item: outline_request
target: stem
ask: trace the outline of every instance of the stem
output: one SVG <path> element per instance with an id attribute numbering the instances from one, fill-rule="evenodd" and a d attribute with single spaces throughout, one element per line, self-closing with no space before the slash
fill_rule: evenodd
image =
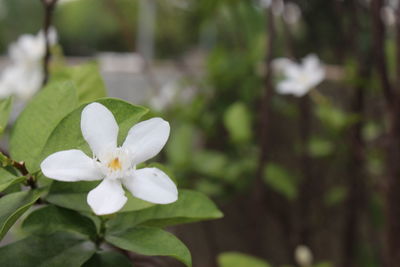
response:
<path id="1" fill-rule="evenodd" d="M 250 224 L 252 245 L 254 253 L 258 256 L 263 256 L 265 252 L 262 242 L 260 242 L 260 235 L 262 232 L 263 226 L 263 222 L 260 218 L 264 217 L 265 209 L 265 203 L 264 201 L 267 189 L 264 185 L 263 179 L 264 169 L 266 164 L 269 147 L 267 139 L 268 139 L 269 113 L 270 100 L 272 95 L 272 72 L 271 63 L 273 55 L 276 31 L 275 32 L 274 18 L 271 9 L 266 9 L 268 41 L 265 60 L 266 70 L 264 78 L 264 90 L 260 105 L 260 112 L 261 116 L 259 117 L 260 131 L 260 151 L 254 184 L 252 190 L 252 197 L 249 199 L 251 207 L 249 216 L 251 216 Z"/>
<path id="2" fill-rule="evenodd" d="M 345 219 L 343 246 L 343 267 L 352 267 L 357 265 L 357 249 L 360 239 L 360 224 L 365 208 L 367 189 L 365 165 L 365 144 L 362 137 L 362 129 L 364 124 L 365 96 L 365 83 L 362 84 L 358 83 L 354 89 L 354 94 L 351 101 L 351 107 L 352 113 L 357 114 L 361 119 L 349 129 L 349 135 L 350 158 L 347 166 L 349 175 L 348 180 L 348 185 L 349 191 L 346 202 Z M 350 17 L 352 18 L 350 22 L 352 26 L 349 33 L 350 37 L 351 47 L 359 63 L 357 72 L 359 77 L 369 77 L 371 73 L 371 64 L 369 56 L 364 56 L 371 54 L 362 52 L 362 44 L 356 42 L 361 36 L 354 34 L 361 31 L 359 20 L 359 11 L 356 3 L 351 3 Z M 372 52 L 369 46 L 368 52 Z"/>
<path id="3" fill-rule="evenodd" d="M 300 186 L 299 201 L 300 206 L 299 211 L 300 232 L 299 233 L 299 244 L 303 244 L 311 247 L 312 231 L 313 227 L 312 226 L 313 195 L 317 192 L 315 188 L 315 182 L 311 168 L 312 167 L 311 160 L 308 154 L 308 145 L 310 137 L 311 123 L 311 105 L 309 96 L 307 95 L 300 99 L 300 123 L 299 127 L 300 131 L 301 149 L 300 164 L 301 162 L 301 170 L 304 177 Z"/>
<path id="4" fill-rule="evenodd" d="M 383 0 L 372 0 L 371 3 L 372 16 L 373 26 L 373 47 L 374 45 L 373 51 L 375 51 L 375 62 L 378 73 L 382 86 L 385 99 L 390 109 L 394 103 L 394 93 L 391 87 L 387 68 L 387 64 L 385 54 L 385 45 L 384 43 L 386 31 L 385 32 L 385 27 L 381 18 L 381 9 L 383 6 Z"/>
<path id="5" fill-rule="evenodd" d="M 385 29 L 380 16 L 380 11 L 383 5 L 383 0 L 373 0 L 371 3 L 374 31 L 374 38 L 375 64 L 380 77 L 386 103 L 388 113 L 388 117 L 390 126 L 388 139 L 387 154 L 388 173 L 385 185 L 385 199 L 386 225 L 385 229 L 386 245 L 386 249 L 384 259 L 385 266 L 390 267 L 396 267 L 400 261 L 400 178 L 400 167 L 398 163 L 400 160 L 400 119 L 398 115 L 400 110 L 398 94 L 393 91 L 389 79 L 386 63 L 384 46 L 385 36 Z M 397 22 L 397 32 L 400 32 L 399 20 Z M 396 41 L 400 42 L 399 36 Z M 400 66 L 400 62 L 396 63 Z M 400 60 L 398 55 L 398 60 Z"/>
<path id="6" fill-rule="evenodd" d="M 43 82 L 43 87 L 48 82 L 49 76 L 49 65 L 51 57 L 50 47 L 49 36 L 49 30 L 52 24 L 53 17 L 54 11 L 57 1 L 58 0 L 41 0 L 44 8 L 44 17 L 43 28 L 45 40 L 45 54 L 43 66 L 44 75 Z"/>
<path id="7" fill-rule="evenodd" d="M 100 247 L 104 240 L 104 239 L 106 232 L 106 222 L 107 222 L 109 218 L 103 216 L 99 216 L 100 222 L 100 227 L 99 232 L 97 236 L 95 242 L 97 251 L 98 250 L 100 250 Z"/>

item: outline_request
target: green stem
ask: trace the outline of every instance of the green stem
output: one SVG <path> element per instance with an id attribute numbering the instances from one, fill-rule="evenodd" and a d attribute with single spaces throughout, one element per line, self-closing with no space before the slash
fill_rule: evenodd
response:
<path id="1" fill-rule="evenodd" d="M 100 227 L 98 235 L 95 241 L 96 246 L 97 250 L 100 250 L 100 247 L 104 239 L 106 232 L 106 222 L 107 222 L 109 218 L 103 216 L 99 216 L 100 222 Z"/>

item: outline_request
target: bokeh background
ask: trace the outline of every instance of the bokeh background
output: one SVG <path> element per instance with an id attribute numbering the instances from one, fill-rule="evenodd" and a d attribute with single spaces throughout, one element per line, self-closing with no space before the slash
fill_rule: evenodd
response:
<path id="1" fill-rule="evenodd" d="M 397 1 L 369 0 L 168 0 L 59 0 L 54 13 L 53 24 L 58 33 L 59 46 L 53 52 L 53 61 L 62 60 L 71 65 L 92 61 L 98 64 L 111 96 L 122 98 L 133 103 L 150 106 L 154 113 L 170 121 L 172 128 L 170 139 L 160 160 L 168 166 L 176 177 L 180 187 L 193 188 L 205 193 L 216 201 L 225 214 L 224 219 L 171 228 L 191 250 L 195 267 L 306 266 L 376 267 L 390 265 L 390 252 L 397 243 L 389 238 L 400 239 L 399 214 L 395 201 L 400 192 L 390 178 L 399 164 L 387 151 L 397 147 L 390 127 L 398 112 L 390 107 L 385 91 L 389 86 L 393 92 L 399 85 L 399 26 Z M 326 79 L 304 98 L 277 94 L 274 89 L 278 79 L 270 67 L 272 59 L 282 57 L 298 60 L 312 52 L 324 62 Z M 7 47 L 23 33 L 35 34 L 42 28 L 44 16 L 42 1 L 0 0 L 0 69 L 8 64 Z M 177 262 L 163 258 L 142 258 L 137 266 L 178 266 Z"/>

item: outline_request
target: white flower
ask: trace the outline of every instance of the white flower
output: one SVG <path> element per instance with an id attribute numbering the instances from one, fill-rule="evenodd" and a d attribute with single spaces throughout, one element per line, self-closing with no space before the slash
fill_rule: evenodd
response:
<path id="1" fill-rule="evenodd" d="M 11 95 L 16 95 L 20 99 L 24 100 L 28 100 L 40 87 L 43 81 L 43 73 L 41 69 L 37 68 L 29 69 L 21 67 L 17 65 L 11 65 L 4 70 L 0 75 L 0 98 L 5 98 Z"/>
<path id="2" fill-rule="evenodd" d="M 45 43 L 45 36 L 43 31 L 41 31 L 36 35 L 25 34 L 20 36 L 18 40 L 10 46 L 9 51 L 9 55 L 14 63 L 18 65 L 21 65 L 26 68 L 36 68 L 39 64 L 40 66 L 45 55 L 46 48 Z M 57 41 L 57 36 L 56 32 L 54 28 L 50 28 L 48 33 L 49 43 L 50 45 L 54 45 Z"/>
<path id="3" fill-rule="evenodd" d="M 69 150 L 57 152 L 47 157 L 41 164 L 41 168 L 44 175 L 53 179 L 65 182 L 103 180 L 98 186 L 89 192 L 87 199 L 88 204 L 97 215 L 102 215 L 115 213 L 123 207 L 127 200 L 122 185 L 136 197 L 152 203 L 163 204 L 171 203 L 177 200 L 178 192 L 175 184 L 165 173 L 156 168 L 148 168 L 136 169 L 136 165 L 145 161 L 157 155 L 166 143 L 169 136 L 170 128 L 169 123 L 160 118 L 154 118 L 138 123 L 131 128 L 122 146 L 117 147 L 117 139 L 119 128 L 112 113 L 104 106 L 98 103 L 92 103 L 85 107 L 81 115 L 81 129 L 84 138 L 88 143 L 95 157 L 91 158 L 79 150 Z"/>
<path id="4" fill-rule="evenodd" d="M 277 84 L 276 89 L 278 93 L 283 94 L 292 94 L 298 97 L 304 96 L 310 90 L 317 85 L 324 79 L 325 75 L 325 71 L 323 66 L 316 55 L 312 54 L 307 56 L 302 60 L 302 65 L 287 59 L 276 59 L 272 62 L 272 66 L 277 72 L 281 72 L 285 78 Z"/>
<path id="5" fill-rule="evenodd" d="M 20 99 L 26 101 L 38 90 L 39 90 L 42 84 L 44 76 L 43 69 L 43 59 L 45 55 L 45 41 L 44 34 L 41 30 L 36 36 L 32 35 L 24 34 L 14 43 L 9 47 L 9 55 L 11 59 L 11 65 L 6 67 L 0 76 L 0 97 L 3 98 L 11 95 L 15 95 Z M 48 35 L 50 44 L 52 45 L 56 43 L 57 36 L 55 30 L 51 28 Z"/>
<path id="6" fill-rule="evenodd" d="M 295 24 L 300 20 L 301 16 L 301 11 L 300 7 L 297 4 L 290 2 L 286 4 L 285 5 L 283 15 L 283 19 L 289 24 Z"/>
<path id="7" fill-rule="evenodd" d="M 270 7 L 272 3 L 272 0 L 259 0 L 259 4 L 262 8 L 266 8 L 265 9 Z"/>
<path id="8" fill-rule="evenodd" d="M 295 259 L 298 264 L 303 267 L 308 267 L 312 265 L 313 261 L 313 256 L 311 251 L 308 246 L 302 245 L 300 245 L 296 247 L 295 252 Z"/>

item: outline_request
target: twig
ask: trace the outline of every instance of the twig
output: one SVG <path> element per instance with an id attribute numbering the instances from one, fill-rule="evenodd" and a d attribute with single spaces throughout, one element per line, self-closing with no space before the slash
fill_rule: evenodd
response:
<path id="1" fill-rule="evenodd" d="M 41 0 L 44 8 L 44 15 L 43 28 L 45 40 L 45 54 L 43 66 L 44 76 L 43 83 L 43 87 L 48 82 L 49 76 L 49 65 L 51 57 L 50 45 L 49 36 L 49 30 L 52 24 L 53 17 L 54 11 L 57 1 L 58 0 Z"/>

